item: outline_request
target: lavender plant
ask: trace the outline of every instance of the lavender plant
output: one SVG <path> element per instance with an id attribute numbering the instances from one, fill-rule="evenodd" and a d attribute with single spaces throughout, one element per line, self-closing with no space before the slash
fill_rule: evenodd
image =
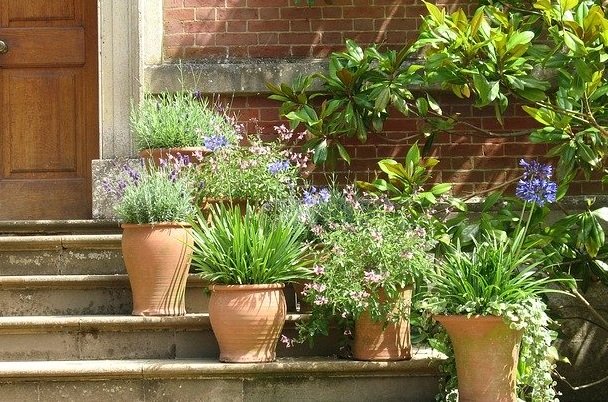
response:
<path id="1" fill-rule="evenodd" d="M 106 191 L 115 202 L 115 209 L 117 216 L 122 222 L 141 224 L 168 222 L 187 222 L 194 214 L 192 182 L 188 175 L 180 174 L 180 169 L 190 165 L 189 160 L 180 158 L 178 160 L 167 163 L 162 167 L 145 166 L 144 160 L 140 161 L 139 165 L 135 166 L 125 163 L 121 173 L 114 180 L 104 179 L 103 186 Z"/>
<path id="2" fill-rule="evenodd" d="M 167 148 L 204 146 L 212 150 L 220 144 L 236 143 L 240 136 L 241 126 L 237 125 L 235 119 L 220 105 L 212 104 L 198 93 L 181 91 L 174 93 L 164 92 L 158 95 L 146 94 L 138 105 L 132 104 L 130 120 L 138 150 L 149 148 Z"/>

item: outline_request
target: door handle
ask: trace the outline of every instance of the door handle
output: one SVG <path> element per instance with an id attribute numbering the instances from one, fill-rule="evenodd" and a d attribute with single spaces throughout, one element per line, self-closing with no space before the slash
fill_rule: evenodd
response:
<path id="1" fill-rule="evenodd" d="M 8 52 L 8 46 L 4 41 L 0 40 L 0 54 L 4 54 Z"/>

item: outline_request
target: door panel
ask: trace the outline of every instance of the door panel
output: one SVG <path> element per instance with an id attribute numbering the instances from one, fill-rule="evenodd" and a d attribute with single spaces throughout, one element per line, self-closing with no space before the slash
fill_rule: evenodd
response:
<path id="1" fill-rule="evenodd" d="M 0 219 L 70 219 L 91 217 L 91 182 L 90 161 L 98 157 L 97 10 L 96 0 L 0 0 L 0 39 L 8 45 L 8 52 L 0 55 L 0 100 L 2 104 L 0 116 Z"/>

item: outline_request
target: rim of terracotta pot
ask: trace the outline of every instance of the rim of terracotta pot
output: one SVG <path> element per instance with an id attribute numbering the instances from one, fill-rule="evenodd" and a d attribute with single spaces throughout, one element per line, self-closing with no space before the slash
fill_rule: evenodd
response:
<path id="1" fill-rule="evenodd" d="M 164 228 L 167 227 L 190 228 L 192 227 L 190 223 L 184 222 L 160 222 L 156 223 L 144 223 L 140 224 L 134 223 L 122 223 L 121 226 L 123 228 L 138 228 L 151 227 L 149 226 L 156 227 L 160 227 Z"/>
<path id="2" fill-rule="evenodd" d="M 253 290 L 278 289 L 281 289 L 285 287 L 285 284 L 281 283 L 276 283 L 272 284 L 248 284 L 236 285 L 232 284 L 230 285 L 214 284 L 208 286 L 211 291 L 219 290 L 220 291 L 230 291 Z"/>
<path id="3" fill-rule="evenodd" d="M 502 316 L 490 315 L 473 315 L 469 316 L 464 314 L 456 314 L 454 315 L 433 315 L 432 317 L 434 320 L 439 322 L 444 321 L 452 321 L 466 319 L 478 320 L 495 321 L 504 321 L 504 318 Z"/>

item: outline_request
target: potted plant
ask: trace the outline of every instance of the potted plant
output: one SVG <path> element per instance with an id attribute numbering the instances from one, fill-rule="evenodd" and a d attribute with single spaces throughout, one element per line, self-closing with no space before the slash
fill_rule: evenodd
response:
<path id="1" fill-rule="evenodd" d="M 420 306 L 447 330 L 455 359 L 456 381 L 448 381 L 446 393 L 449 401 L 457 391 L 459 400 L 474 401 L 517 401 L 518 397 L 526 400 L 553 401 L 555 396 L 551 375 L 552 363 L 547 359 L 554 335 L 549 327 L 551 320 L 545 312 L 546 306 L 540 297 L 544 293 L 561 292 L 554 284 L 568 280 L 549 276 L 549 267 L 544 266 L 546 255 L 533 249 L 542 239 L 538 238 L 528 241 L 526 235 L 534 205 L 554 201 L 557 186 L 549 180 L 552 168 L 536 163 L 523 163 L 527 170 L 519 182 L 516 194 L 525 200 L 522 217 L 528 216 L 527 225 L 518 228 L 511 240 L 505 232 L 495 231 L 487 233 L 481 241 L 476 241 L 472 251 L 466 252 L 457 243 L 438 263 L 435 269 L 427 274 L 428 288 Z M 447 347 L 443 350 L 451 355 L 452 349 Z"/>
<path id="2" fill-rule="evenodd" d="M 208 211 L 212 210 L 212 204 L 219 202 L 227 202 L 233 204 L 239 204 L 244 213 L 246 203 L 253 205 L 274 204 L 292 197 L 295 192 L 301 169 L 307 168 L 308 156 L 292 153 L 287 146 L 285 141 L 289 132 L 277 127 L 278 131 L 283 134 L 272 141 L 263 141 L 258 134 L 249 135 L 244 140 L 245 144 L 230 145 L 218 148 L 206 157 L 206 163 L 199 166 L 197 179 L 200 183 L 198 197 L 204 210 Z"/>
<path id="3" fill-rule="evenodd" d="M 326 202 L 315 203 L 324 211 L 331 211 L 337 217 L 347 218 L 345 221 L 328 219 L 331 215 L 312 214 L 323 219 L 315 224 L 313 231 L 322 245 L 314 272 L 313 281 L 305 286 L 304 297 L 311 307 L 310 319 L 299 326 L 299 336 L 294 340 L 287 340 L 286 343 L 302 342 L 319 334 L 328 334 L 331 325 L 336 321 L 348 336 L 354 331 L 352 350 L 353 358 L 363 360 L 398 360 L 409 359 L 411 347 L 409 324 L 409 314 L 414 280 L 426 271 L 431 263 L 428 252 L 434 243 L 423 225 L 424 221 L 414 219 L 403 209 L 397 209 L 387 198 L 359 199 L 350 186 L 342 195 L 344 203 L 331 199 L 341 196 L 333 190 Z"/>
<path id="4" fill-rule="evenodd" d="M 239 206 L 227 207 L 222 204 L 216 204 L 209 224 L 200 212 L 193 226 L 194 240 L 193 265 L 203 278 L 211 282 L 209 308 L 210 321 L 220 349 L 220 362 L 266 362 L 276 360 L 276 346 L 284 324 L 286 313 L 286 304 L 282 289 L 284 284 L 310 275 L 307 245 L 302 242 L 303 226 L 295 219 L 283 220 L 263 210 L 255 210 L 248 206 L 244 214 Z"/>
<path id="5" fill-rule="evenodd" d="M 187 155 L 194 163 L 209 152 L 221 147 L 238 142 L 240 136 L 241 126 L 237 125 L 234 118 L 228 115 L 226 111 L 217 105 L 212 105 L 198 93 L 193 93 L 186 91 L 179 91 L 174 93 L 165 92 L 158 94 L 146 94 L 138 105 L 132 104 L 130 120 L 137 148 L 141 157 L 152 159 L 156 165 L 160 159 L 167 159 L 168 155 L 176 156 L 178 152 L 182 155 Z"/>
<path id="6" fill-rule="evenodd" d="M 125 163 L 122 176 L 114 182 L 105 181 L 106 190 L 116 196 L 115 208 L 118 218 L 123 222 L 122 251 L 133 295 L 133 315 L 185 315 L 185 293 L 186 281 L 192 253 L 191 246 L 193 241 L 189 221 L 193 214 L 192 189 L 187 175 L 180 175 L 172 168 L 166 167 L 162 168 L 146 167 L 143 161 L 134 166 Z"/>

